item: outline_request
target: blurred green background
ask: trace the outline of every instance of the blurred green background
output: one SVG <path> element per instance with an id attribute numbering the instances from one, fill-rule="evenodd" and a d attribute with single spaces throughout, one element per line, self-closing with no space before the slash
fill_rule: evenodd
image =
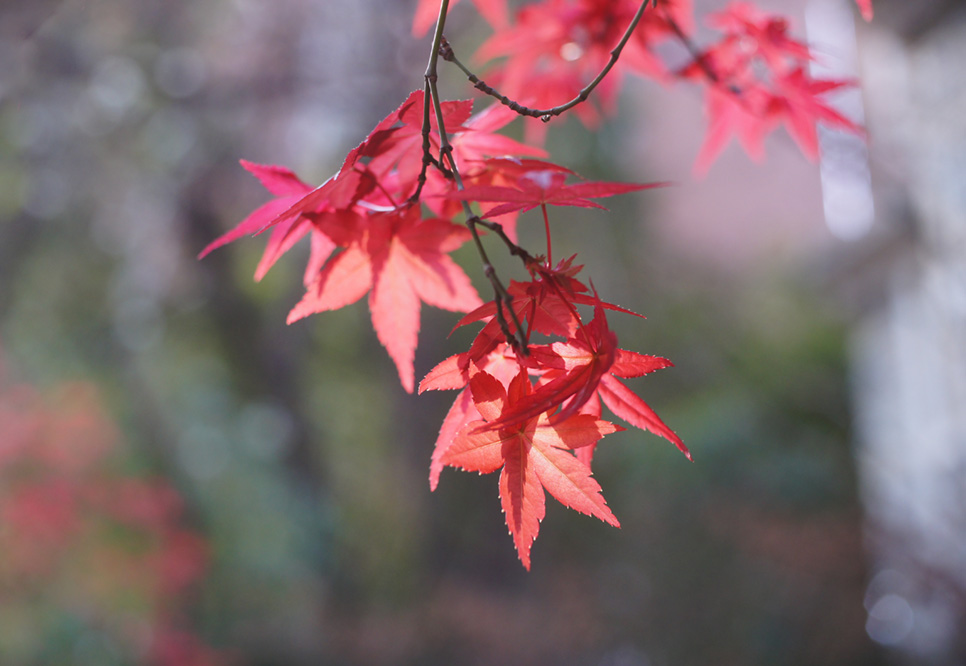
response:
<path id="1" fill-rule="evenodd" d="M 683 252 L 667 238 L 650 194 L 613 200 L 610 214 L 554 212 L 556 254 L 577 253 L 603 297 L 648 315 L 647 321 L 611 317 L 624 348 L 669 357 L 677 366 L 632 384 L 683 438 L 696 458 L 692 465 L 663 440 L 634 430 L 610 436 L 598 450 L 595 473 L 623 527 L 619 531 L 551 502 L 529 574 L 520 566 L 500 512 L 495 478 L 445 471 L 435 494 L 427 484 L 429 454 L 452 395 L 406 396 L 372 331 L 364 303 L 286 327 L 285 313 L 300 298 L 304 247 L 282 260 L 260 284 L 251 279 L 263 241 L 245 239 L 198 262 L 195 254 L 266 198 L 237 160 L 290 165 L 308 182 L 322 182 L 377 121 L 420 84 L 427 42 L 408 35 L 413 3 L 388 1 L 114 0 L 7 2 L 0 6 L 0 336 L 8 403 L 15 385 L 28 385 L 50 397 L 67 381 L 91 384 L 120 443 L 112 458 L 115 476 L 162 478 L 183 497 L 182 525 L 207 540 L 207 569 L 176 602 L 184 629 L 209 648 L 179 663 L 332 664 L 859 665 L 885 663 L 885 656 L 866 634 L 866 562 L 851 440 L 845 318 L 812 254 L 794 251 L 803 237 L 771 231 L 783 249 L 745 256 L 739 266 Z M 39 631 L 0 630 L 0 664 L 134 664 L 151 659 L 114 619 L 132 613 L 121 601 L 91 602 L 82 591 L 15 586 L 7 575 L 1 613 Z M 641 181 L 691 177 L 686 171 L 667 174 L 661 157 L 629 149 L 661 88 L 650 84 L 624 99 L 619 117 L 596 135 L 571 121 L 550 129 L 550 155 L 589 178 Z M 416 375 L 467 345 L 469 331 L 446 338 L 455 316 L 425 307 Z M 485 35 L 470 7 L 459 7 L 451 35 L 475 44 Z M 540 230 L 524 217 L 524 242 L 539 247 Z M 458 257 L 485 295 L 471 252 Z M 470 96 L 455 77 L 447 82 L 450 97 Z M 700 99 L 691 91 L 690 101 L 700 122 Z M 752 186 L 732 177 L 731 191 Z"/>

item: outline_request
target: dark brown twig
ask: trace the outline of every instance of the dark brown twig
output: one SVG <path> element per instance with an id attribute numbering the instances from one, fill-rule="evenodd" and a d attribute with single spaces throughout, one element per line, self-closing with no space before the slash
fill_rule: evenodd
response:
<path id="1" fill-rule="evenodd" d="M 591 93 L 607 75 L 617 62 L 623 49 L 644 13 L 651 0 L 644 0 L 641 4 L 618 43 L 610 52 L 610 58 L 598 75 L 571 100 L 564 104 L 547 109 L 534 109 L 524 106 L 500 93 L 480 79 L 457 59 L 451 46 L 443 40 L 440 47 L 441 55 L 445 60 L 454 64 L 466 75 L 468 79 L 480 91 L 493 97 L 506 106 L 520 115 L 539 118 L 547 123 L 553 116 L 558 116 L 588 99 Z M 658 0 L 653 0 L 656 8 Z"/>
<path id="2" fill-rule="evenodd" d="M 459 191 L 465 189 L 448 137 L 437 86 L 438 75 L 437 70 L 438 60 L 443 50 L 443 30 L 450 0 L 442 0 L 431 52 L 425 75 L 422 139 L 423 157 L 419 184 L 413 200 L 417 200 L 424 184 L 429 163 L 445 171 L 447 161 L 449 175 L 453 178 Z M 483 266 L 483 271 L 495 291 L 496 316 L 504 336 L 518 354 L 527 355 L 526 339 L 519 319 L 512 307 L 513 297 L 499 279 L 482 243 L 477 227 L 482 221 L 474 212 L 467 201 L 461 201 L 466 218 L 466 224 L 471 233 Z M 431 105 L 437 121 L 440 144 L 440 153 L 438 161 L 432 157 L 430 135 L 431 131 L 430 114 Z M 513 254 L 530 256 L 506 237 L 501 228 L 499 233 L 506 243 L 510 243 L 517 251 L 510 250 Z M 504 308 L 509 312 L 510 322 L 507 319 Z M 509 327 L 512 320 L 514 331 Z"/>

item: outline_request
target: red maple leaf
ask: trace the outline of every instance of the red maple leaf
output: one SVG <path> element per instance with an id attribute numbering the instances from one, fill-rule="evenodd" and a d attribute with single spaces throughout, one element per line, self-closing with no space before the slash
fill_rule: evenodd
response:
<path id="1" fill-rule="evenodd" d="M 498 157 L 511 155 L 520 156 L 547 157 L 547 151 L 541 148 L 522 143 L 504 135 L 495 133 L 519 117 L 516 113 L 504 105 L 495 103 L 475 114 L 463 123 L 462 130 L 451 137 L 451 143 L 460 162 L 482 160 L 486 157 Z"/>
<path id="2" fill-rule="evenodd" d="M 587 181 L 569 185 L 565 184 L 566 174 L 555 170 L 538 170 L 528 172 L 518 178 L 515 187 L 487 186 L 470 186 L 461 191 L 450 193 L 449 198 L 471 201 L 502 203 L 487 212 L 485 217 L 489 218 L 517 211 L 524 212 L 540 206 L 552 205 L 596 208 L 607 210 L 603 206 L 589 200 L 593 198 L 606 197 L 660 186 L 664 183 L 643 184 Z"/>
<path id="3" fill-rule="evenodd" d="M 641 354 L 618 348 L 615 360 L 608 373 L 602 377 L 598 386 L 597 395 L 612 413 L 633 426 L 665 438 L 676 446 L 688 460 L 693 460 L 692 455 L 679 436 L 665 424 L 652 408 L 617 378 L 630 378 L 639 377 L 654 371 L 673 366 L 671 362 L 665 358 Z M 579 456 L 589 466 L 594 447 L 589 447 L 581 451 Z M 590 413 L 599 414 L 599 404 L 595 410 L 592 406 Z"/>
<path id="4" fill-rule="evenodd" d="M 706 114 L 708 118 L 708 127 L 705 138 L 695 163 L 695 171 L 699 174 L 704 174 L 728 144 L 732 136 L 736 136 L 747 154 L 757 162 L 764 158 L 764 138 L 775 126 L 774 118 L 766 118 L 764 112 L 760 110 L 767 104 L 768 93 L 759 86 L 750 84 L 738 95 L 726 88 L 714 85 L 708 87 L 706 93 Z"/>
<path id="5" fill-rule="evenodd" d="M 429 480 L 431 490 L 435 490 L 444 465 L 442 458 L 453 443 L 458 433 L 466 424 L 481 418 L 473 402 L 471 393 L 468 387 L 469 367 L 464 363 L 463 354 L 457 354 L 446 359 L 432 369 L 420 383 L 419 391 L 462 389 L 444 418 L 437 438 L 431 460 Z M 520 370 L 517 360 L 507 344 L 502 343 L 490 354 L 474 366 L 498 378 L 502 384 L 507 385 Z"/>
<path id="6" fill-rule="evenodd" d="M 803 68 L 797 68 L 777 79 L 775 83 L 779 94 L 773 95 L 768 108 L 768 113 L 783 122 L 787 130 L 805 154 L 814 160 L 818 155 L 818 140 L 816 126 L 818 122 L 862 135 L 863 129 L 828 105 L 820 96 L 835 90 L 855 85 L 853 81 L 839 80 L 818 80 L 810 78 Z"/>
<path id="7" fill-rule="evenodd" d="M 618 67 L 662 81 L 666 80 L 668 73 L 667 68 L 661 58 L 654 52 L 654 48 L 662 41 L 669 38 L 677 38 L 677 28 L 686 34 L 692 33 L 694 26 L 692 0 L 663 0 L 651 10 L 646 11 L 625 48 L 618 62 Z M 638 3 L 634 0 L 623 2 L 623 14 L 618 22 L 624 26 L 637 9 Z M 610 0 L 593 0 L 608 4 Z"/>
<path id="8" fill-rule="evenodd" d="M 528 319 L 527 328 L 544 333 L 563 335 L 568 340 L 547 345 L 530 345 L 527 356 L 521 357 L 510 349 L 494 319 L 495 306 L 491 301 L 466 316 L 461 324 L 482 319 L 489 319 L 468 352 L 449 357 L 430 371 L 420 384 L 419 391 L 463 389 L 448 412 L 436 442 L 430 474 L 431 488 L 435 488 L 443 465 L 442 458 L 459 430 L 478 415 L 466 389 L 472 369 L 479 368 L 500 378 L 505 385 L 521 368 L 541 378 L 536 388 L 504 410 L 500 417 L 481 426 L 492 429 L 510 427 L 544 413 L 550 413 L 553 423 L 579 412 L 601 417 L 601 399 L 615 414 L 634 426 L 666 438 L 673 443 L 691 460 L 691 455 L 681 440 L 644 401 L 617 379 L 637 377 L 673 365 L 666 359 L 615 348 L 616 340 L 607 325 L 604 309 L 630 311 L 603 302 L 572 277 L 578 266 L 555 275 L 555 288 L 546 288 L 549 277 L 533 283 L 514 283 L 509 290 L 517 295 L 512 306 L 521 321 Z M 588 325 L 581 324 L 573 303 L 594 304 L 596 317 Z M 590 445 L 577 451 L 578 458 L 590 467 L 594 446 Z M 560 265 L 569 268 L 569 261 Z"/>
<path id="9" fill-rule="evenodd" d="M 676 446 L 689 460 L 693 460 L 690 452 L 678 435 L 665 424 L 652 408 L 617 378 L 636 378 L 674 365 L 668 359 L 615 348 L 612 361 L 600 374 L 595 386 L 596 395 L 615 415 L 633 426 L 665 438 Z M 552 370 L 544 376 L 550 378 L 559 376 L 564 371 L 572 372 L 582 364 L 599 362 L 588 345 L 578 340 L 572 340 L 568 344 L 559 346 L 554 342 L 554 352 L 558 354 L 563 362 L 562 370 Z M 574 405 L 580 405 L 580 412 L 601 416 L 600 402 L 593 396 L 586 396 L 585 403 L 581 403 L 579 394 L 561 411 L 572 412 Z M 578 450 L 578 457 L 590 467 L 594 449 L 593 445 Z M 551 359 L 548 364 L 561 365 Z"/>
<path id="10" fill-rule="evenodd" d="M 518 400 L 498 418 L 487 423 L 487 429 L 508 427 L 527 420 L 547 411 L 553 411 L 567 403 L 559 413 L 553 414 L 553 421 L 565 420 L 577 412 L 596 392 L 601 379 L 609 370 L 615 359 L 618 339 L 608 327 L 603 304 L 595 295 L 595 318 L 584 326 L 577 317 L 578 327 L 573 336 L 565 342 L 555 342 L 548 346 L 536 346 L 529 350 L 527 365 L 533 365 L 540 371 L 550 371 L 544 376 L 548 379 L 536 389 Z"/>
<path id="11" fill-rule="evenodd" d="M 473 403 L 483 420 L 470 422 L 462 429 L 442 456 L 442 463 L 470 471 L 489 473 L 501 469 L 500 496 L 507 524 L 523 566 L 530 569 L 530 551 L 545 513 L 545 490 L 567 507 L 598 518 L 618 528 L 619 522 L 607 506 L 598 484 L 592 477 L 590 469 L 573 455 L 572 450 L 597 443 L 604 435 L 623 430 L 619 426 L 585 414 L 579 414 L 555 423 L 545 413 L 512 427 L 494 430 L 486 428 L 486 421 L 497 421 L 503 412 L 532 391 L 529 377 L 523 370 L 511 380 L 507 389 L 492 375 L 479 370 L 470 381 Z"/>
<path id="12" fill-rule="evenodd" d="M 867 21 L 871 21 L 873 18 L 873 9 L 871 0 L 856 0 L 858 6 L 864 19 Z"/>
<path id="13" fill-rule="evenodd" d="M 786 18 L 767 13 L 748 3 L 742 2 L 733 2 L 723 10 L 709 16 L 708 23 L 724 33 L 725 37 L 721 43 L 714 47 L 715 57 L 721 59 L 726 51 L 733 65 L 724 67 L 724 71 L 734 74 L 733 70 L 748 66 L 752 59 L 758 57 L 764 60 L 770 70 L 782 71 L 789 60 L 793 62 L 807 62 L 813 58 L 807 45 L 789 36 L 789 26 Z M 725 63 L 719 62 L 719 67 Z"/>
<path id="14" fill-rule="evenodd" d="M 568 339 L 574 337 L 582 324 L 576 305 L 601 305 L 605 310 L 617 311 L 640 317 L 642 316 L 612 303 L 602 302 L 598 297 L 589 295 L 591 290 L 574 277 L 583 267 L 573 265 L 574 256 L 562 261 L 552 268 L 541 262 L 539 256 L 528 265 L 534 278 L 529 282 L 511 281 L 508 291 L 512 299 L 509 306 L 512 316 L 504 312 L 511 335 L 517 332 L 512 322 L 513 316 L 523 325 L 524 339 L 528 342 L 532 333 L 561 336 Z M 505 334 L 497 316 L 497 305 L 495 301 L 489 301 L 466 315 L 457 323 L 456 328 L 480 321 L 485 322 L 468 351 L 460 356 L 461 369 L 465 372 L 470 362 L 479 363 L 505 340 Z M 530 363 L 524 359 L 519 362 L 530 367 Z M 460 387 L 469 380 L 467 375 Z"/>
<path id="15" fill-rule="evenodd" d="M 418 206 L 409 206 L 402 209 L 372 214 L 365 218 L 366 224 L 355 231 L 356 237 L 321 269 L 303 298 L 288 315 L 288 324 L 316 312 L 337 309 L 355 302 L 368 293 L 373 326 L 380 341 L 396 364 L 403 387 L 410 393 L 414 387 L 414 357 L 419 329 L 420 302 L 449 310 L 470 311 L 482 303 L 464 271 L 447 255 L 471 237 L 466 228 L 441 219 L 421 219 Z"/>
<path id="16" fill-rule="evenodd" d="M 524 159 L 509 156 L 525 156 L 546 157 L 546 150 L 521 143 L 497 132 L 519 116 L 511 110 L 500 104 L 491 104 L 482 111 L 471 116 L 460 128 L 449 137 L 453 152 L 464 182 L 476 184 L 506 184 L 518 175 L 520 166 L 525 163 L 532 163 L 529 168 L 535 168 L 536 160 Z M 447 178 L 438 169 L 429 169 L 427 173 L 427 181 L 422 194 L 423 203 L 441 217 L 452 217 L 462 213 L 459 201 L 446 199 L 442 196 L 455 189 L 456 185 L 452 178 Z M 515 217 L 509 216 L 500 221 L 511 240 L 516 240 L 515 229 Z M 492 207 L 484 205 L 484 212 Z"/>
<path id="17" fill-rule="evenodd" d="M 617 348 L 614 361 L 607 371 L 600 375 L 594 387 L 595 394 L 579 407 L 579 411 L 599 418 L 601 414 L 601 401 L 617 416 L 633 426 L 665 438 L 676 446 L 689 460 L 694 460 L 679 436 L 665 424 L 652 408 L 618 379 L 637 377 L 674 365 L 668 360 L 661 357 L 646 355 Z M 566 367 L 578 367 L 593 357 L 578 345 L 569 344 L 555 349 L 566 363 Z M 577 450 L 577 457 L 590 468 L 592 462 L 595 444 Z M 564 370 L 554 369 L 544 373 L 542 381 L 556 381 L 564 374 Z M 581 404 L 579 395 L 568 402 L 560 413 L 571 412 L 574 405 Z M 591 383 L 585 383 L 582 388 L 589 389 Z M 535 355 L 543 355 L 543 350 L 537 350 Z"/>
<path id="18" fill-rule="evenodd" d="M 732 137 L 736 136 L 747 153 L 756 160 L 762 158 L 764 138 L 782 123 L 807 157 L 814 158 L 818 152 L 816 124 L 820 122 L 861 134 L 862 129 L 830 106 L 821 96 L 854 83 L 850 81 L 813 79 L 805 71 L 813 57 L 806 45 L 788 35 L 788 26 L 785 19 L 767 14 L 746 3 L 734 3 L 726 9 L 712 16 L 711 23 L 725 32 L 723 38 L 682 71 L 682 76 L 707 83 L 706 106 L 710 126 L 694 167 L 699 174 L 705 172 Z"/>
<path id="19" fill-rule="evenodd" d="M 255 235 L 271 229 L 268 243 L 255 272 L 256 281 L 260 280 L 281 256 L 311 232 L 311 254 L 304 281 L 309 282 L 314 271 L 326 261 L 337 244 L 313 224 L 318 216 L 348 209 L 365 190 L 360 173 L 351 172 L 333 177 L 314 189 L 303 182 L 289 169 L 278 166 L 257 164 L 242 160 L 241 165 L 258 178 L 266 188 L 277 197 L 258 208 L 234 228 L 205 247 L 199 254 L 199 260 L 219 247 L 245 236 Z"/>
<path id="20" fill-rule="evenodd" d="M 413 36 L 422 37 L 435 22 L 438 16 L 440 8 L 440 0 L 419 0 L 415 13 L 412 29 Z M 480 14 L 492 25 L 499 28 L 506 25 L 508 16 L 506 0 L 472 0 Z M 449 6 L 451 10 L 459 1 L 459 0 L 450 0 Z"/>
<path id="21" fill-rule="evenodd" d="M 539 108 L 550 108 L 564 103 L 578 96 L 583 88 L 592 81 L 611 58 L 612 52 L 641 6 L 639 0 L 544 0 L 526 5 L 518 11 L 513 24 L 497 30 L 477 51 L 476 58 L 482 62 L 506 56 L 506 61 L 492 68 L 484 78 L 507 96 L 524 105 Z M 596 126 L 600 117 L 597 107 L 608 113 L 613 112 L 624 72 L 629 71 L 661 79 L 667 78 L 667 68 L 653 50 L 659 41 L 676 34 L 676 28 L 691 32 L 691 0 L 663 0 L 644 13 L 630 40 L 626 43 L 617 67 L 594 89 L 593 102 L 580 104 L 572 110 L 588 128 Z M 543 123 L 529 122 L 525 127 L 528 138 L 540 141 L 546 127 Z"/>
<path id="22" fill-rule="evenodd" d="M 499 202 L 495 206 L 486 211 L 483 217 L 490 218 L 508 214 L 528 211 L 539 206 L 543 215 L 547 247 L 547 263 L 552 261 L 551 236 L 547 205 L 595 208 L 606 210 L 603 206 L 590 200 L 664 185 L 664 183 L 642 184 L 607 182 L 583 182 L 570 185 L 565 184 L 567 174 L 562 169 L 530 170 L 517 178 L 516 187 L 489 185 L 470 185 L 461 190 L 450 192 L 447 198 L 480 202 Z"/>
<path id="23" fill-rule="evenodd" d="M 312 187 L 304 183 L 290 170 L 280 166 L 258 164 L 242 160 L 241 165 L 259 179 L 265 188 L 269 190 L 276 198 L 259 207 L 234 228 L 213 241 L 198 254 L 199 260 L 214 250 L 244 236 L 250 236 L 260 232 L 276 218 L 308 193 L 312 191 Z M 289 249 L 311 229 L 310 225 L 302 224 L 307 220 L 299 216 L 293 216 L 285 226 L 274 229 L 267 246 L 256 269 L 255 276 L 256 281 L 260 280 L 283 253 Z"/>
<path id="24" fill-rule="evenodd" d="M 484 77 L 504 94 L 522 104 L 538 108 L 549 108 L 566 102 L 575 97 L 598 73 L 610 57 L 610 49 L 614 47 L 627 26 L 625 1 L 597 0 L 573 2 L 569 0 L 545 0 L 522 7 L 517 13 L 513 24 L 495 33 L 477 50 L 476 59 L 483 61 L 506 56 L 507 60 Z M 619 86 L 619 69 L 603 80 L 595 90 L 594 101 L 612 110 Z M 600 118 L 594 104 L 580 104 L 572 110 L 589 127 L 594 127 Z M 527 126 L 528 132 L 544 126 L 532 123 Z"/>
<path id="25" fill-rule="evenodd" d="M 649 406 L 614 376 L 621 376 L 615 371 L 603 377 L 598 388 L 598 394 L 610 410 L 617 416 L 634 426 L 661 436 L 674 444 L 688 459 L 692 460 L 691 453 L 678 435 L 671 430 Z"/>
<path id="26" fill-rule="evenodd" d="M 491 186 L 512 187 L 521 176 L 533 171 L 554 171 L 574 175 L 570 169 L 542 160 L 504 155 L 483 160 L 473 160 L 462 166 L 468 166 L 464 179 L 465 187 Z M 502 214 L 499 223 L 510 239 L 516 241 L 516 224 L 519 212 L 519 211 Z M 431 202 L 456 190 L 451 181 L 447 181 L 447 187 L 435 190 L 427 196 L 426 201 Z M 502 204 L 491 202 L 478 202 L 484 215 L 497 206 Z M 442 200 L 456 207 L 457 211 L 460 207 L 459 199 L 444 199 Z"/>
<path id="27" fill-rule="evenodd" d="M 523 325 L 523 338 L 528 344 L 532 333 L 555 335 L 568 339 L 576 337 L 582 325 L 576 305 L 599 305 L 607 310 L 622 312 L 643 318 L 643 316 L 614 304 L 602 301 L 574 276 L 583 268 L 572 264 L 575 256 L 561 261 L 551 269 L 539 256 L 528 263 L 533 279 L 528 282 L 511 281 L 508 292 L 512 298 L 509 307 L 510 313 L 503 312 L 511 334 L 517 334 L 513 318 Z M 477 335 L 468 351 L 459 356 L 461 369 L 465 374 L 471 362 L 478 364 L 506 340 L 505 332 L 497 316 L 497 302 L 489 301 L 463 317 L 454 329 L 472 323 L 482 321 L 484 325 Z M 533 368 L 533 363 L 525 358 L 519 360 L 520 364 Z M 468 375 L 464 375 L 462 386 L 468 381 Z M 458 388 L 433 386 L 429 388 Z"/>
<path id="28" fill-rule="evenodd" d="M 412 92 L 402 104 L 380 121 L 364 140 L 355 148 L 347 154 L 339 173 L 342 174 L 355 167 L 358 161 L 363 158 L 372 157 L 382 152 L 383 142 L 389 139 L 397 128 L 396 124 L 402 114 L 414 107 L 421 108 L 424 97 L 421 89 Z"/>
<path id="29" fill-rule="evenodd" d="M 405 191 L 414 184 L 422 168 L 423 153 L 422 148 L 423 139 L 422 132 L 424 93 L 421 89 L 413 92 L 396 113 L 400 124 L 379 145 L 368 165 L 368 169 L 380 180 L 393 168 L 397 170 L 401 188 Z M 473 103 L 471 99 L 470 100 L 445 101 L 440 104 L 446 134 L 451 134 L 464 130 L 463 124 L 470 119 Z M 432 151 L 438 153 L 440 145 L 439 129 L 436 114 L 430 113 L 430 143 Z"/>

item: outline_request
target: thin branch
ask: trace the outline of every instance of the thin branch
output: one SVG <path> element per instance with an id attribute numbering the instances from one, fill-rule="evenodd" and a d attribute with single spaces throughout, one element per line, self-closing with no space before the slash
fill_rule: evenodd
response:
<path id="1" fill-rule="evenodd" d="M 527 267 L 537 260 L 523 248 L 512 241 L 505 232 L 502 225 L 496 222 L 486 220 L 474 215 L 474 224 L 481 226 L 493 232 L 503 241 L 511 255 L 519 257 Z"/>
<path id="2" fill-rule="evenodd" d="M 413 200 L 417 199 L 425 182 L 428 165 L 433 164 L 446 173 L 446 162 L 449 162 L 449 172 L 459 190 L 466 189 L 453 154 L 453 148 L 449 141 L 437 86 L 438 76 L 437 67 L 439 58 L 443 50 L 440 45 L 444 43 L 443 33 L 449 0 L 442 0 L 431 52 L 425 75 L 422 139 L 423 157 L 419 184 Z M 490 282 L 495 292 L 496 316 L 504 336 L 517 353 L 527 356 L 527 345 L 520 321 L 512 307 L 513 298 L 499 279 L 482 243 L 477 227 L 481 220 L 474 212 L 467 201 L 463 201 L 462 205 L 466 218 L 466 224 L 470 231 L 482 263 L 484 274 Z M 440 144 L 440 154 L 438 162 L 432 157 L 430 136 L 431 128 L 430 113 L 431 104 L 437 121 Z M 503 309 L 508 311 L 514 328 L 512 332 Z M 520 247 L 516 253 L 511 249 L 512 254 L 529 256 Z M 504 242 L 510 243 L 509 238 L 502 234 Z"/>
<path id="3" fill-rule="evenodd" d="M 588 99 L 591 93 L 607 75 L 617 62 L 623 49 L 643 15 L 651 0 L 644 0 L 641 4 L 618 43 L 610 52 L 610 58 L 598 75 L 571 100 L 564 104 L 547 109 L 534 109 L 524 106 L 500 93 L 480 79 L 457 59 L 451 46 L 444 40 L 442 44 L 443 50 L 441 54 L 444 59 L 454 64 L 461 69 L 471 83 L 480 91 L 493 97 L 506 106 L 520 115 L 539 118 L 547 123 L 553 116 L 558 116 Z M 653 0 L 655 8 L 658 0 Z"/>
<path id="4" fill-rule="evenodd" d="M 527 345 L 518 316 L 512 307 L 513 297 L 499 279 L 484 247 L 477 228 L 480 218 L 474 214 L 468 201 L 461 201 L 467 226 L 470 230 L 482 262 L 484 274 L 490 282 L 495 292 L 497 305 L 496 314 L 502 332 L 514 350 L 522 355 L 527 356 Z M 432 99 L 439 127 L 440 141 L 440 163 L 449 162 L 451 172 L 459 190 L 465 189 L 444 125 L 444 120 L 435 81 L 430 81 Z M 505 306 L 513 323 L 512 332 L 503 310 Z M 508 242 L 510 238 L 504 237 L 504 241 Z"/>
<path id="5" fill-rule="evenodd" d="M 684 46 L 693 60 L 711 84 L 724 88 L 730 93 L 736 97 L 738 102 L 750 112 L 747 103 L 747 99 L 743 96 L 741 88 L 733 83 L 725 84 L 724 80 L 717 73 L 708 58 L 706 52 L 700 50 L 666 9 L 662 14 L 665 20 L 678 39 Z"/>
<path id="6" fill-rule="evenodd" d="M 662 11 L 663 17 L 671 29 L 688 51 L 692 59 L 712 83 L 720 84 L 721 80 L 707 59 L 707 54 L 699 50 L 696 45 L 667 11 Z"/>
<path id="7" fill-rule="evenodd" d="M 442 170 L 442 164 L 432 156 L 430 136 L 431 132 L 430 111 L 431 88 L 438 78 L 437 67 L 441 42 L 443 41 L 443 31 L 449 5 L 449 0 L 441 0 L 441 4 L 429 59 L 425 73 L 423 115 L 421 132 L 422 136 L 422 163 L 416 189 L 409 200 L 412 204 L 418 201 L 426 181 L 428 168 L 431 163 Z"/>

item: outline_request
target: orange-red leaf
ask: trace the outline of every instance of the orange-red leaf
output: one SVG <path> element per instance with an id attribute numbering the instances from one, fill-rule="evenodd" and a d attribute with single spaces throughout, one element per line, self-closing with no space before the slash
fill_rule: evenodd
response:
<path id="1" fill-rule="evenodd" d="M 616 526 L 620 525 L 602 498 L 600 486 L 592 478 L 590 468 L 574 455 L 573 450 L 594 445 L 605 435 L 623 429 L 589 414 L 579 414 L 556 422 L 543 414 L 522 423 L 496 429 L 479 420 L 468 422 L 448 446 L 439 453 L 439 463 L 486 474 L 502 467 L 500 493 L 507 524 L 522 563 L 529 569 L 531 547 L 545 512 L 544 489 L 566 506 Z M 525 369 L 509 380 L 509 388 L 488 372 L 475 369 L 469 383 L 474 405 L 485 421 L 498 421 L 503 413 L 530 395 L 532 388 Z M 455 404 L 450 414 L 469 411 L 464 401 L 459 408 Z"/>
<path id="2" fill-rule="evenodd" d="M 691 454 L 679 436 L 671 430 L 647 404 L 617 379 L 609 375 L 602 377 L 599 387 L 598 392 L 602 400 L 613 413 L 634 426 L 661 436 L 673 443 L 688 459 L 693 460 Z"/>
<path id="3" fill-rule="evenodd" d="M 520 559 L 526 569 L 530 570 L 530 551 L 539 531 L 540 523 L 545 515 L 545 494 L 530 459 L 529 452 L 530 447 L 524 442 L 517 439 L 505 443 L 503 450 L 504 464 L 499 483 L 501 502 L 507 525 Z"/>
<path id="4" fill-rule="evenodd" d="M 414 388 L 414 359 L 420 324 L 421 301 L 448 310 L 467 311 L 478 307 L 481 302 L 468 277 L 447 255 L 462 244 L 470 235 L 466 228 L 437 219 L 422 220 L 417 206 L 369 215 L 364 220 L 366 226 L 357 239 L 324 266 L 310 285 L 304 297 L 288 315 L 289 324 L 312 313 L 339 308 L 357 301 L 368 292 L 372 323 L 377 336 L 396 365 L 403 387 L 410 393 Z"/>

